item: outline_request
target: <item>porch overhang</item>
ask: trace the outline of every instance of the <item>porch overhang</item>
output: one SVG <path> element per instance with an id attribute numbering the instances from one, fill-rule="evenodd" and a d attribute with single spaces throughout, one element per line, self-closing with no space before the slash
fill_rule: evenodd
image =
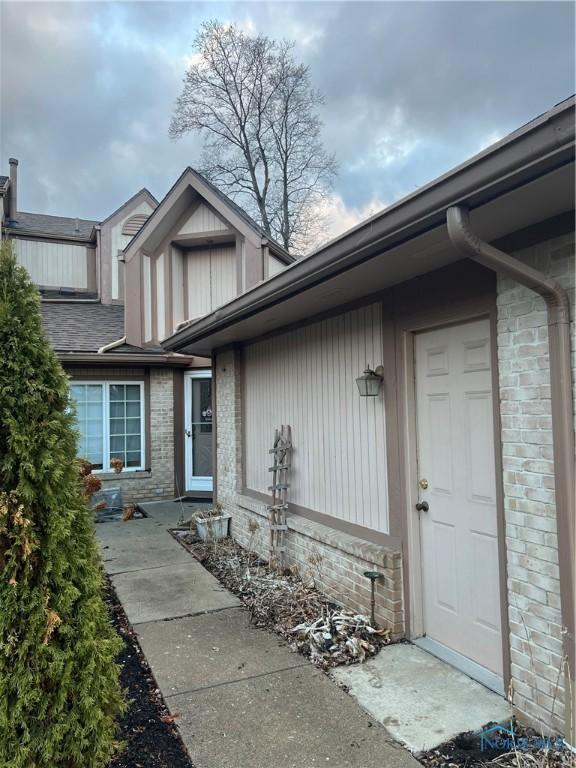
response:
<path id="1" fill-rule="evenodd" d="M 574 98 L 571 98 L 425 187 L 402 200 L 200 320 L 189 322 L 162 343 L 163 348 L 190 354 L 208 356 L 216 349 L 255 338 L 362 298 L 462 259 L 450 242 L 446 227 L 446 211 L 451 206 L 464 205 L 469 209 L 473 229 L 486 240 L 493 242 L 542 222 L 573 213 L 574 207 Z"/>
<path id="2" fill-rule="evenodd" d="M 85 366 L 103 366 L 109 368 L 115 365 L 130 366 L 185 368 L 210 367 L 210 360 L 186 355 L 133 353 L 120 353 L 100 354 L 96 352 L 57 352 L 60 362 L 66 366 L 80 365 Z"/>

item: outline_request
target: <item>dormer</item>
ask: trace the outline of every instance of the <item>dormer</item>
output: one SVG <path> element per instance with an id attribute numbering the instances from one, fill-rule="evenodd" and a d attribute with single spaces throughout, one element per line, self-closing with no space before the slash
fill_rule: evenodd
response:
<path id="1" fill-rule="evenodd" d="M 102 304 L 122 303 L 124 299 L 124 277 L 123 250 L 139 231 L 158 205 L 158 201 L 154 197 L 147 189 L 143 188 L 115 211 L 100 224 L 100 288 Z"/>
<path id="2" fill-rule="evenodd" d="M 137 346 L 154 346 L 173 333 L 180 323 L 206 315 L 282 269 L 294 260 L 279 244 L 267 237 L 263 230 L 240 208 L 197 172 L 188 168 L 124 250 L 126 297 L 126 334 L 128 343 Z"/>

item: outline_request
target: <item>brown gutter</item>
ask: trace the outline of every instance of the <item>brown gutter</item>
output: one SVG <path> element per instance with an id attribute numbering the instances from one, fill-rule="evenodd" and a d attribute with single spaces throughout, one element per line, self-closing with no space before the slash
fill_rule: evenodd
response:
<path id="1" fill-rule="evenodd" d="M 103 354 L 96 352 L 56 352 L 61 362 L 67 364 L 84 364 L 106 365 L 108 366 L 120 363 L 125 364 L 169 367 L 188 367 L 192 365 L 195 358 L 191 356 L 164 354 L 128 353 L 120 353 L 112 352 Z"/>
<path id="2" fill-rule="evenodd" d="M 572 397 L 573 389 L 570 342 L 570 307 L 567 293 L 559 283 L 537 270 L 483 241 L 470 230 L 468 209 L 456 205 L 447 210 L 447 227 L 450 240 L 457 250 L 480 264 L 512 279 L 538 293 L 545 300 L 548 316 L 549 356 L 557 528 L 561 602 L 565 656 L 567 660 L 570 679 L 566 681 L 567 703 L 566 710 L 567 738 L 574 742 L 573 717 L 570 700 L 575 689 L 574 587 L 575 577 L 575 467 L 573 402 Z"/>

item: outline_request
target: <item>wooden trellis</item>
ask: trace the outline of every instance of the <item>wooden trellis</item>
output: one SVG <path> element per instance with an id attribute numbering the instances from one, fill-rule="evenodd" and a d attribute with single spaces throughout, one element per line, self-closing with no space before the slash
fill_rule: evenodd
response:
<path id="1" fill-rule="evenodd" d="M 272 494 L 272 504 L 268 506 L 270 534 L 270 564 L 282 570 L 285 566 L 285 533 L 287 529 L 286 516 L 288 507 L 287 494 L 289 486 L 288 479 L 288 474 L 291 464 L 292 443 L 291 438 L 291 426 L 283 425 L 275 431 L 273 448 L 268 453 L 274 456 L 273 465 L 268 469 L 272 474 L 272 484 L 268 489 Z"/>

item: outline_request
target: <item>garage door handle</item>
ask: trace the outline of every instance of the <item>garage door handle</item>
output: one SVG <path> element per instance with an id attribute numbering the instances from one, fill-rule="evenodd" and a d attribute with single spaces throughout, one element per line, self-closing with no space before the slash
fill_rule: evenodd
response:
<path id="1" fill-rule="evenodd" d="M 429 512 L 429 505 L 427 501 L 423 501 L 416 504 L 416 509 L 419 511 Z"/>

